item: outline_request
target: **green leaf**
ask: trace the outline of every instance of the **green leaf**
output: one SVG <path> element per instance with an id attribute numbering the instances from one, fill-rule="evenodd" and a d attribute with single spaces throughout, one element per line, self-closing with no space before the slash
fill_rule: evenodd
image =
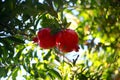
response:
<path id="1" fill-rule="evenodd" d="M 60 58 L 56 55 L 55 56 L 55 61 L 56 59 L 59 63 L 60 62 Z M 55 54 L 56 54 L 56 53 L 55 52 Z"/>
<path id="2" fill-rule="evenodd" d="M 43 60 L 48 60 L 51 55 L 52 48 L 51 50 L 50 48 L 50 50 L 45 56 L 44 58 L 43 56 Z"/>
<path id="3" fill-rule="evenodd" d="M 47 2 L 48 6 L 47 8 L 48 12 L 49 13 L 53 16 L 57 18 L 58 18 L 57 12 L 55 11 L 53 7 L 52 0 L 44 0 Z"/>
<path id="4" fill-rule="evenodd" d="M 14 42 L 23 44 L 24 43 L 25 43 L 22 39 L 11 36 L 12 37 L 8 37 L 8 39 Z"/>
<path id="5" fill-rule="evenodd" d="M 17 63 L 19 62 L 19 59 L 22 54 L 22 53 L 25 48 L 24 46 L 22 49 L 20 49 L 14 58 L 14 62 Z"/>
<path id="6" fill-rule="evenodd" d="M 12 80 L 16 80 L 17 75 L 19 68 L 18 66 L 17 69 L 16 67 L 12 73 Z"/>
<path id="7" fill-rule="evenodd" d="M 7 75 L 8 70 L 4 67 L 0 67 L 0 77 L 6 77 Z"/>
<path id="8" fill-rule="evenodd" d="M 3 59 L 4 61 L 7 57 L 7 51 L 4 46 L 0 46 L 1 56 Z M 2 55 L 3 55 L 3 56 L 2 57 Z"/>
<path id="9" fill-rule="evenodd" d="M 58 12 L 60 9 L 62 9 L 64 1 L 62 0 L 53 0 L 57 9 Z"/>
<path id="10" fill-rule="evenodd" d="M 70 22 L 66 24 L 66 28 L 68 28 L 70 26 L 71 22 Z"/>
<path id="11" fill-rule="evenodd" d="M 13 45 L 12 47 L 11 44 L 9 41 L 9 39 L 5 38 L 1 38 L 1 42 L 2 42 L 4 46 L 4 50 L 6 50 L 6 53 L 5 54 L 9 53 L 7 52 L 10 51 L 10 53 L 14 53 Z"/>
<path id="12" fill-rule="evenodd" d="M 56 78 L 60 79 L 61 80 L 62 80 L 62 78 L 60 74 L 59 75 L 59 71 L 58 73 L 57 71 L 53 69 L 49 69 L 49 73 Z"/>
<path id="13" fill-rule="evenodd" d="M 76 76 L 78 76 L 77 79 L 84 80 L 88 80 L 88 77 L 87 79 L 86 75 L 80 73 Z"/>

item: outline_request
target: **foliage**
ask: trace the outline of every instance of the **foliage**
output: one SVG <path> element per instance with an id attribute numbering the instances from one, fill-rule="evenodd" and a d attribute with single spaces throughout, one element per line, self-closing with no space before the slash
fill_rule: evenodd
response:
<path id="1" fill-rule="evenodd" d="M 43 0 L 43 2 L 40 0 L 0 0 L 0 78 L 16 80 L 20 76 L 26 80 L 31 80 L 29 79 L 36 80 L 110 80 L 114 79 L 118 80 L 119 79 L 120 55 L 120 0 Z M 47 27 L 51 28 L 53 33 L 56 34 L 60 29 L 69 28 L 74 29 L 78 33 L 79 37 L 79 46 L 81 47 L 78 53 L 74 52 L 66 54 L 62 53 L 58 50 L 56 48 L 44 50 L 37 45 L 32 42 L 32 38 L 35 37 L 38 30 L 43 27 Z M 70 58 L 71 53 L 74 55 Z"/>

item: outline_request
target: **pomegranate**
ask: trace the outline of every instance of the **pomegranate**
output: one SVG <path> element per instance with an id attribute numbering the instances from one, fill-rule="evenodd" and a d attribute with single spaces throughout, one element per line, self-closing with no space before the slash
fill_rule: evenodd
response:
<path id="1" fill-rule="evenodd" d="M 35 43 L 38 43 L 38 39 L 39 38 L 35 37 L 31 40 Z"/>
<path id="2" fill-rule="evenodd" d="M 62 31 L 58 32 L 56 39 L 56 45 L 59 50 L 63 52 L 67 52 L 76 51 L 76 53 L 79 49 L 79 46 L 78 45 L 79 39 L 77 34 L 74 30 L 68 29 L 64 29 L 66 30 L 60 30 Z"/>
<path id="3" fill-rule="evenodd" d="M 49 28 L 42 28 L 38 33 L 37 38 L 38 36 L 38 43 L 41 48 L 45 49 L 49 49 L 55 47 L 55 43 L 56 37 L 55 35 L 51 34 L 51 29 Z"/>

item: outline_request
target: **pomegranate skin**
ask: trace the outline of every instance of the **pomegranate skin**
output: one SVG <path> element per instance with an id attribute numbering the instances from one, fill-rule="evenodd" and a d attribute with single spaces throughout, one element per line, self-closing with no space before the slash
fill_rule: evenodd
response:
<path id="1" fill-rule="evenodd" d="M 39 38 L 35 37 L 31 40 L 35 43 L 38 43 L 38 39 Z"/>
<path id="2" fill-rule="evenodd" d="M 58 49 L 62 52 L 66 53 L 67 52 L 76 51 L 76 53 L 79 49 L 79 48 L 78 44 L 79 40 L 77 33 L 73 30 L 69 29 L 64 29 L 66 30 L 63 30 L 59 32 L 58 33 L 56 39 L 56 45 Z"/>
<path id="3" fill-rule="evenodd" d="M 56 36 L 51 34 L 51 29 L 49 28 L 42 28 L 38 33 L 37 37 L 38 37 L 39 40 L 38 41 L 39 46 L 44 49 L 49 49 L 55 47 L 55 44 Z"/>

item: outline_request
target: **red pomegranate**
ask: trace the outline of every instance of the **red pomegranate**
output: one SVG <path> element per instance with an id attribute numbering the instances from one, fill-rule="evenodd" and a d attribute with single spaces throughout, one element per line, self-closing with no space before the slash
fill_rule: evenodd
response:
<path id="1" fill-rule="evenodd" d="M 56 39 L 56 45 L 59 50 L 63 52 L 67 52 L 76 51 L 77 52 L 79 48 L 78 44 L 79 40 L 77 33 L 73 30 L 69 29 L 64 29 L 66 30 L 60 30 L 62 31 L 58 32 Z"/>
<path id="2" fill-rule="evenodd" d="M 55 43 L 56 37 L 55 35 L 51 34 L 51 29 L 49 28 L 42 28 L 38 33 L 37 38 L 38 36 L 38 43 L 41 48 L 45 49 L 49 49 L 55 47 Z"/>
<path id="3" fill-rule="evenodd" d="M 38 39 L 39 38 L 35 37 L 31 40 L 35 43 L 38 43 Z"/>

